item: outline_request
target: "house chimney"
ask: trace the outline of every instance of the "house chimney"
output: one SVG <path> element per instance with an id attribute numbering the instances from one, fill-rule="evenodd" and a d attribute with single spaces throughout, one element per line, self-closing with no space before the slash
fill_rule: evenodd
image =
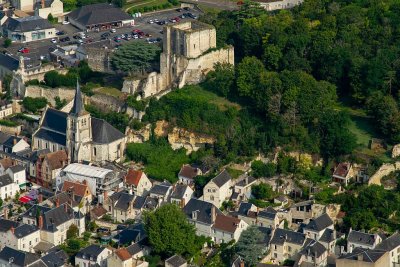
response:
<path id="1" fill-rule="evenodd" d="M 43 227 L 43 217 L 41 214 L 38 219 L 38 225 L 39 229 L 42 229 Z"/>
<path id="2" fill-rule="evenodd" d="M 357 260 L 359 261 L 363 261 L 363 253 L 359 253 L 357 256 Z"/>
<path id="3" fill-rule="evenodd" d="M 180 207 L 183 208 L 184 208 L 186 203 L 185 204 L 185 200 L 183 197 L 180 202 Z"/>
<path id="4" fill-rule="evenodd" d="M 108 192 L 106 190 L 103 192 L 104 198 L 105 201 L 108 197 Z"/>
<path id="5" fill-rule="evenodd" d="M 8 208 L 4 208 L 3 210 L 4 214 L 4 219 L 8 220 L 8 215 L 9 211 L 8 213 Z"/>
<path id="6" fill-rule="evenodd" d="M 212 223 L 214 223 L 216 219 L 216 209 L 214 205 L 212 205 L 211 210 L 211 219 Z"/>
<path id="7" fill-rule="evenodd" d="M 13 227 L 12 225 L 10 230 L 13 235 L 15 232 L 15 230 L 14 225 Z"/>
<path id="8" fill-rule="evenodd" d="M 68 211 L 68 205 L 66 202 L 64 205 L 64 210 L 66 214 Z"/>
<path id="9" fill-rule="evenodd" d="M 57 196 L 56 201 L 56 207 L 59 207 L 60 204 L 59 199 Z"/>
<path id="10" fill-rule="evenodd" d="M 41 6 L 44 10 L 45 6 L 45 0 L 41 0 Z"/>
<path id="11" fill-rule="evenodd" d="M 245 266 L 244 261 L 245 260 L 241 260 L 240 263 L 240 267 L 244 267 Z"/>
<path id="12" fill-rule="evenodd" d="M 85 185 L 87 185 L 87 180 L 83 180 L 82 184 Z"/>
<path id="13" fill-rule="evenodd" d="M 43 195 L 41 194 L 39 194 L 37 200 L 39 204 L 43 202 Z"/>
<path id="14" fill-rule="evenodd" d="M 15 137 L 13 140 L 13 145 L 16 145 L 17 143 L 17 139 Z"/>

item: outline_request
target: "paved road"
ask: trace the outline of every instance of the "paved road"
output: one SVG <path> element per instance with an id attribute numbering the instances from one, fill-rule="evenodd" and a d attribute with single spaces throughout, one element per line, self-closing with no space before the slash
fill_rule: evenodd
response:
<path id="1" fill-rule="evenodd" d="M 168 10 L 146 14 L 139 18 L 135 18 L 135 25 L 130 27 L 117 28 L 115 34 L 108 31 L 92 32 L 88 32 L 87 34 L 93 41 L 92 43 L 83 45 L 103 45 L 108 42 L 107 46 L 111 45 L 114 46 L 118 44 L 122 45 L 128 42 L 138 41 L 138 39 L 132 39 L 128 41 L 124 40 L 118 43 L 113 40 L 115 36 L 128 33 L 132 33 L 132 30 L 139 29 L 145 33 L 150 35 L 151 38 L 162 38 L 163 36 L 162 32 L 163 26 L 153 23 L 154 24 L 147 23 L 151 20 L 155 19 L 168 21 L 169 19 L 174 18 L 184 13 L 190 12 L 199 17 L 199 11 L 197 10 L 184 11 L 180 12 L 174 9 L 175 10 Z M 12 55 L 16 58 L 20 56 L 24 56 L 27 67 L 33 67 L 39 64 L 39 61 L 44 58 L 49 59 L 49 52 L 57 48 L 57 46 L 62 46 L 66 45 L 77 40 L 72 37 L 81 31 L 77 28 L 71 25 L 63 25 L 59 24 L 55 27 L 58 31 L 62 31 L 66 34 L 57 37 L 58 43 L 55 44 L 51 43 L 49 39 L 27 43 L 26 44 L 14 43 L 8 48 L 1 50 Z M 106 32 L 109 32 L 111 41 L 107 42 L 101 41 L 101 35 Z M 30 52 L 26 54 L 19 53 L 18 49 L 25 47 L 29 48 Z M 70 41 L 64 42 L 60 42 L 59 40 L 67 36 L 70 38 Z M 190 18 L 186 18 L 181 21 L 190 20 Z"/>
<path id="2" fill-rule="evenodd" d="M 202 5 L 223 10 L 234 10 L 238 9 L 237 3 L 235 1 L 227 0 L 184 0 L 184 2 L 186 2 L 196 4 L 202 4 Z"/>

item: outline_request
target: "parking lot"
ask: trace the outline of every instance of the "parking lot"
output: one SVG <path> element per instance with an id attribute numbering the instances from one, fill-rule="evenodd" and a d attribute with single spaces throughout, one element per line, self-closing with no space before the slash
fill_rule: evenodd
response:
<path id="1" fill-rule="evenodd" d="M 197 10 L 191 9 L 178 11 L 174 9 L 145 14 L 141 17 L 135 19 L 135 26 L 117 28 L 113 33 L 109 31 L 91 32 L 87 32 L 85 38 L 80 41 L 75 37 L 81 31 L 77 28 L 68 23 L 68 25 L 58 24 L 55 26 L 57 30 L 64 33 L 63 35 L 57 35 L 57 43 L 53 44 L 49 39 L 22 44 L 20 43 L 14 43 L 8 48 L 3 50 L 3 52 L 7 52 L 15 57 L 24 56 L 27 67 L 32 67 L 38 65 L 40 60 L 49 59 L 49 52 L 57 48 L 57 46 L 63 46 L 74 43 L 81 42 L 83 46 L 97 45 L 101 45 L 104 43 L 104 39 L 110 39 L 111 46 L 122 45 L 128 42 L 134 42 L 139 40 L 132 38 L 128 40 L 122 38 L 117 42 L 115 37 L 124 34 L 128 34 L 132 35 L 132 30 L 141 30 L 144 34 L 140 37 L 143 39 L 160 40 L 163 36 L 162 32 L 164 25 L 159 25 L 153 21 L 164 21 L 169 24 L 174 23 L 170 21 L 177 17 L 181 16 L 185 13 L 190 13 L 197 18 L 201 13 Z M 17 51 L 22 48 L 28 48 L 29 52 L 22 54 Z M 193 20 L 193 18 L 186 17 L 178 19 L 181 21 Z M 62 42 L 59 40 L 65 40 L 67 36 L 70 40 Z M 104 33 L 109 33 L 109 37 L 104 37 Z M 151 21 L 154 23 L 149 23 Z"/>

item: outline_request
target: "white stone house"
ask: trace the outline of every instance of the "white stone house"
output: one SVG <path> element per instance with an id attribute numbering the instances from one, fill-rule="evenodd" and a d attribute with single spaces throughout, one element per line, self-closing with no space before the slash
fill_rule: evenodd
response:
<path id="1" fill-rule="evenodd" d="M 101 267 L 106 267 L 107 265 L 107 259 L 112 253 L 112 251 L 108 248 L 93 244 L 83 249 L 76 254 L 75 259 L 75 266 L 82 267 L 89 267 L 97 265 Z"/>
<path id="2" fill-rule="evenodd" d="M 306 234 L 306 237 L 309 238 L 313 239 L 317 241 L 321 238 L 327 228 L 328 229 L 334 230 L 334 226 L 333 222 L 330 218 L 327 213 L 324 213 L 324 214 L 314 219 L 310 220 L 310 221 L 303 229 L 304 234 Z"/>
<path id="3" fill-rule="evenodd" d="M 221 207 L 223 202 L 229 199 L 229 198 L 232 194 L 232 178 L 226 170 L 224 170 L 214 178 L 208 182 L 205 186 L 203 190 L 203 195 L 202 200 L 209 202 L 218 207 Z"/>
<path id="4" fill-rule="evenodd" d="M 11 178 L 9 174 L 5 174 L 0 176 L 0 198 L 4 200 L 6 199 L 13 198 L 20 189 L 18 184 L 14 183 L 13 179 Z"/>
<path id="5" fill-rule="evenodd" d="M 261 7 L 262 7 L 268 11 L 271 11 L 285 9 L 289 9 L 301 4 L 305 0 L 256 0 L 255 2 L 259 3 Z"/>
<path id="6" fill-rule="evenodd" d="M 110 196 L 104 201 L 104 205 L 103 205 L 111 215 L 114 220 L 120 222 L 124 222 L 130 219 L 135 219 L 135 215 L 133 207 L 135 198 L 135 196 L 126 192 L 116 192 Z"/>
<path id="7" fill-rule="evenodd" d="M 269 258 L 272 262 L 276 263 L 280 263 L 287 259 L 292 259 L 301 249 L 305 243 L 306 239 L 305 234 L 284 229 L 276 228 L 274 232 L 270 242 L 270 253 Z"/>
<path id="8" fill-rule="evenodd" d="M 127 189 L 132 191 L 135 195 L 142 196 L 146 195 L 150 190 L 152 187 L 152 183 L 149 179 L 145 173 L 139 170 L 129 169 L 129 170 L 124 180 Z"/>
<path id="9" fill-rule="evenodd" d="M 36 245 L 41 241 L 39 228 L 33 225 L 22 224 L 17 222 L 5 219 L 0 219 L 0 244 L 1 248 L 7 246 L 15 249 L 24 251 L 29 252 L 33 252 Z"/>
<path id="10" fill-rule="evenodd" d="M 174 186 L 173 189 L 172 193 L 170 197 L 170 203 L 174 203 L 183 208 L 189 201 L 192 197 L 194 193 L 193 189 L 189 186 L 184 184 L 178 184 Z"/>
<path id="11" fill-rule="evenodd" d="M 58 18 L 58 21 L 62 21 L 63 17 L 63 2 L 59 0 L 55 0 L 49 1 L 42 0 L 40 3 L 38 3 L 36 11 L 37 15 L 43 18 L 47 19 L 49 14 L 51 14 L 54 18 Z"/>
<path id="12" fill-rule="evenodd" d="M 343 163 L 339 163 L 337 167 L 335 169 L 332 176 L 332 180 L 333 182 L 337 182 L 346 185 L 348 185 L 349 181 L 355 176 L 355 172 L 354 172 L 352 164 L 348 162 L 341 162 Z"/>
<path id="13" fill-rule="evenodd" d="M 389 253 L 391 267 L 399 267 L 400 265 L 400 234 L 396 231 L 394 234 L 389 237 L 385 239 L 379 244 L 376 247 L 377 250 L 381 250 L 386 251 Z"/>
<path id="14" fill-rule="evenodd" d="M 371 234 L 363 232 L 352 230 L 352 228 L 350 228 L 349 233 L 347 239 L 347 253 L 351 253 L 355 248 L 374 249 L 378 244 L 382 242 L 382 237 L 378 234 Z"/>
<path id="15" fill-rule="evenodd" d="M 16 165 L 9 167 L 6 171 L 6 173 L 12 178 L 13 182 L 19 186 L 21 188 L 25 186 L 26 182 L 26 169 L 21 165 Z"/>
<path id="16" fill-rule="evenodd" d="M 240 219 L 220 214 L 217 215 L 214 223 L 212 227 L 213 235 L 213 241 L 217 243 L 217 244 L 222 243 L 228 243 L 233 240 L 238 241 L 242 232 L 247 229 L 248 225 L 247 223 Z"/>

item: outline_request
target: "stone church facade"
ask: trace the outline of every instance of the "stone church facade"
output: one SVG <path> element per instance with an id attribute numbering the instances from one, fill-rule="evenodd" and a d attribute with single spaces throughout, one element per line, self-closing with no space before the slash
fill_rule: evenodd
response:
<path id="1" fill-rule="evenodd" d="M 52 152 L 60 150 L 66 150 L 70 162 L 91 162 L 120 161 L 123 157 L 126 141 L 125 135 L 104 120 L 92 117 L 84 108 L 83 100 L 79 84 L 77 84 L 76 92 L 72 108 L 68 113 L 56 110 L 48 107 L 43 114 L 40 123 L 38 130 L 32 135 L 32 145 L 34 149 L 43 149 L 47 148 Z"/>

